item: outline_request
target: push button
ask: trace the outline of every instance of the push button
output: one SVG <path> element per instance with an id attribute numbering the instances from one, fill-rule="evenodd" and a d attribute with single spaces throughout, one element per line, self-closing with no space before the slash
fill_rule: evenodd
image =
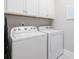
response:
<path id="1" fill-rule="evenodd" d="M 27 30 L 27 28 L 24 28 L 24 30 Z"/>
<path id="2" fill-rule="evenodd" d="M 16 31 L 16 29 L 13 30 Z"/>
<path id="3" fill-rule="evenodd" d="M 21 30 L 19 27 L 18 30 Z"/>

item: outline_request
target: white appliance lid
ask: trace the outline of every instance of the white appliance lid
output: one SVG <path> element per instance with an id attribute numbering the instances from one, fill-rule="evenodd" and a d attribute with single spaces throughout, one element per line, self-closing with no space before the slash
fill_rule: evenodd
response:
<path id="1" fill-rule="evenodd" d="M 60 32 L 62 30 L 56 30 L 50 29 L 46 29 L 44 30 L 40 30 L 40 31 L 48 33 L 51 33 L 54 32 L 52 33 L 56 32 Z"/>
<path id="2" fill-rule="evenodd" d="M 54 32 L 52 33 L 56 32 L 54 33 L 59 32 L 63 30 L 57 30 L 52 28 L 54 27 L 51 26 L 41 26 L 39 27 L 39 31 L 41 31 L 47 33 L 51 33 Z"/>
<path id="3" fill-rule="evenodd" d="M 26 38 L 26 39 L 39 36 L 45 35 L 45 33 L 37 32 L 32 32 L 30 33 L 26 33 L 14 34 L 12 36 L 13 39 L 12 40 L 16 41 L 17 40 L 21 40 Z"/>
<path id="4" fill-rule="evenodd" d="M 12 28 L 11 33 L 10 35 L 13 41 L 15 41 L 27 38 L 38 36 L 43 35 L 45 35 L 45 33 L 40 33 L 42 32 L 37 31 L 37 27 L 33 26 L 24 26 L 22 27 L 16 27 Z"/>

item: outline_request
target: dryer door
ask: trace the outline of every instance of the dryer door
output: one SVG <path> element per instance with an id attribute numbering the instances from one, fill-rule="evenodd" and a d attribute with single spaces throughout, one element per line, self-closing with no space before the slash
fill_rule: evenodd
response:
<path id="1" fill-rule="evenodd" d="M 48 53 L 49 57 L 47 58 L 52 59 L 56 59 L 56 55 L 57 47 L 57 40 L 56 35 L 52 34 L 49 34 L 48 36 L 49 42 L 48 43 L 49 47 L 48 45 L 49 49 L 48 48 L 49 51 L 49 55 Z"/>
<path id="2" fill-rule="evenodd" d="M 50 55 L 52 59 L 55 59 L 60 56 L 63 52 L 63 33 L 61 32 L 55 32 L 57 33 L 53 33 L 49 34 L 49 38 L 50 40 L 49 41 L 50 45 L 49 43 L 50 47 L 49 45 L 50 52 Z"/>

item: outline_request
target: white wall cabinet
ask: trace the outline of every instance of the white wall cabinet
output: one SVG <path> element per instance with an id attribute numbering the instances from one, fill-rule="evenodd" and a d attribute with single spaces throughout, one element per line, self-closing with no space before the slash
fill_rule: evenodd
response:
<path id="1" fill-rule="evenodd" d="M 53 19 L 55 15 L 55 9 L 54 11 L 55 7 L 54 2 L 55 4 L 54 0 L 7 0 L 4 2 L 7 2 L 7 6 L 5 7 L 8 13 L 9 12 L 18 12 L 24 15 L 29 16 L 33 16 L 47 18 L 52 18 Z"/>
<path id="2" fill-rule="evenodd" d="M 55 0 L 49 0 L 49 4 L 47 5 L 49 5 L 48 10 L 48 18 L 56 19 L 55 18 Z"/>
<path id="3" fill-rule="evenodd" d="M 49 5 L 48 4 L 49 0 L 39 0 L 39 16 L 42 17 L 47 17 L 48 15 L 48 9 Z"/>
<path id="4" fill-rule="evenodd" d="M 38 3 L 39 5 L 38 0 L 25 0 L 24 3 L 24 14 L 31 16 L 38 16 L 38 7 L 39 9 Z"/>
<path id="5" fill-rule="evenodd" d="M 23 10 L 23 4 L 24 0 L 7 0 L 7 12 L 22 12 Z"/>
<path id="6" fill-rule="evenodd" d="M 39 11 L 39 15 L 42 17 L 51 18 L 55 18 L 55 5 L 53 4 L 55 4 L 54 0 L 40 0 L 40 4 Z"/>

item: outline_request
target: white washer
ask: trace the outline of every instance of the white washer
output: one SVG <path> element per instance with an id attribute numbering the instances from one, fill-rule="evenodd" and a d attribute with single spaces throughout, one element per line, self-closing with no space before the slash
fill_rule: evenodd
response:
<path id="1" fill-rule="evenodd" d="M 47 42 L 46 37 L 47 39 L 47 34 L 39 32 L 38 30 L 37 32 L 37 28 L 33 26 L 25 26 L 27 27 L 23 26 L 25 27 L 16 27 L 12 28 L 11 32 L 12 44 L 12 59 L 47 59 Z"/>
<path id="2" fill-rule="evenodd" d="M 55 30 L 50 26 L 41 26 L 40 28 L 39 26 L 39 31 L 44 32 L 42 33 L 47 33 L 48 38 L 47 36 L 48 41 L 47 39 L 48 43 L 48 59 L 55 59 L 59 57 L 63 54 L 63 31 L 59 30 Z"/>

